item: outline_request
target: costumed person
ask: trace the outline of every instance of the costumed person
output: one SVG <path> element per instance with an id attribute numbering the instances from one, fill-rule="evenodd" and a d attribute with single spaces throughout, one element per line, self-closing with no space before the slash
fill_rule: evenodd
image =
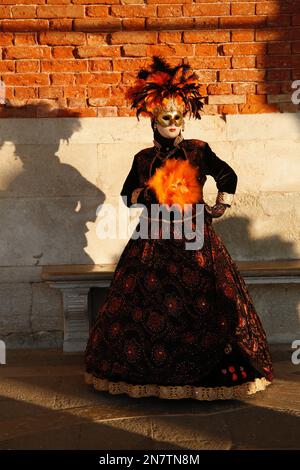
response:
<path id="1" fill-rule="evenodd" d="M 187 63 L 172 67 L 161 56 L 154 56 L 150 69 L 140 69 L 135 84 L 126 93 L 137 113 L 151 118 L 154 146 L 140 150 L 134 157 L 130 171 L 122 187 L 121 196 L 127 206 L 143 204 L 144 208 L 136 228 L 137 234 L 143 223 L 150 226 L 155 218 L 150 209 L 156 205 L 167 208 L 174 216 L 169 218 L 170 238 L 164 238 L 159 223 L 154 236 L 130 238 L 119 259 L 105 301 L 91 330 L 85 354 L 85 381 L 97 390 L 117 394 L 124 393 L 135 398 L 151 396 L 169 399 L 191 398 L 198 400 L 239 399 L 265 389 L 273 381 L 272 362 L 265 333 L 243 278 L 220 237 L 213 228 L 213 219 L 221 216 L 232 205 L 237 183 L 237 176 L 233 169 L 213 152 L 208 143 L 199 139 L 184 139 L 182 134 L 185 115 L 201 120 L 200 111 L 203 105 L 198 76 Z M 175 237 L 181 222 L 171 210 L 172 206 L 183 214 L 185 206 L 190 208 L 188 215 L 195 230 L 198 207 L 202 208 L 203 242 L 200 248 L 186 249 L 187 236 Z M 215 179 L 218 192 L 215 203 L 212 207 L 203 200 L 203 187 L 208 174 Z"/>

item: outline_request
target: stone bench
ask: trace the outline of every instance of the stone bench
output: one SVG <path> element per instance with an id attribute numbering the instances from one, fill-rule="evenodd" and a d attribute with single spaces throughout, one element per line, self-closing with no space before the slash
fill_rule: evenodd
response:
<path id="1" fill-rule="evenodd" d="M 98 265 L 60 265 L 44 266 L 42 270 L 41 277 L 50 287 L 57 288 L 62 291 L 63 301 L 64 323 L 64 337 L 63 350 L 66 352 L 77 352 L 84 351 L 89 334 L 90 323 L 89 301 L 88 303 L 89 293 L 91 288 L 105 288 L 109 287 L 117 264 L 100 264 Z M 300 283 L 300 259 L 294 260 L 254 261 L 236 261 L 236 264 L 247 284 L 257 284 Z"/>

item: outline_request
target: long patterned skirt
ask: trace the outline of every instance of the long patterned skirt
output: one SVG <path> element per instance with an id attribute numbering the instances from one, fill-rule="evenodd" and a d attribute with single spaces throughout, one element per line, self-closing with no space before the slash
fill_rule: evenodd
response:
<path id="1" fill-rule="evenodd" d="M 170 399 L 189 398 L 200 400 L 208 400 L 241 398 L 265 389 L 273 380 L 272 362 L 265 333 L 244 280 L 221 239 L 214 230 L 211 216 L 205 212 L 202 227 L 204 238 L 203 247 L 196 249 L 186 249 L 186 242 L 192 241 L 186 237 L 176 238 L 175 234 L 179 226 L 177 221 L 170 222 L 170 239 L 163 238 L 160 225 L 154 238 L 130 238 L 119 259 L 109 290 L 90 334 L 85 354 L 85 382 L 92 385 L 97 390 L 117 394 L 124 393 L 135 398 L 153 396 Z M 193 210 L 192 227 L 196 231 L 195 214 Z M 140 229 L 143 213 L 136 229 Z M 150 215 L 146 221 L 151 226 Z"/>

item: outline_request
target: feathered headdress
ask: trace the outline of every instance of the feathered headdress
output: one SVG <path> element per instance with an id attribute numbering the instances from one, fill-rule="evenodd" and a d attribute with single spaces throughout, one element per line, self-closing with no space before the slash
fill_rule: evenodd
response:
<path id="1" fill-rule="evenodd" d="M 124 96 L 132 102 L 131 107 L 137 109 L 136 115 L 138 119 L 140 114 L 152 117 L 156 116 L 163 110 L 168 109 L 168 105 L 180 110 L 184 116 L 187 112 L 196 119 L 201 119 L 200 111 L 205 104 L 201 101 L 200 86 L 199 79 L 196 73 L 192 71 L 190 64 L 182 64 L 172 67 L 160 56 L 155 55 L 149 70 L 141 69 L 138 73 L 135 85 L 129 88 Z"/>

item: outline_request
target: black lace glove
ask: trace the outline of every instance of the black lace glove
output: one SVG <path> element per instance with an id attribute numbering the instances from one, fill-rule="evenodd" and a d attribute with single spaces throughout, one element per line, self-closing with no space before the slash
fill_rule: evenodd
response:
<path id="1" fill-rule="evenodd" d="M 213 218 L 218 218 L 222 216 L 228 206 L 226 204 L 222 203 L 217 203 L 212 206 L 210 206 L 207 204 L 205 204 L 205 211 Z"/>
<path id="2" fill-rule="evenodd" d="M 143 205 L 148 206 L 153 203 L 158 203 L 158 199 L 157 199 L 155 191 L 150 188 L 149 186 L 145 185 L 144 187 L 135 189 L 132 194 L 131 201 L 133 204 L 136 203 L 145 204 Z"/>

